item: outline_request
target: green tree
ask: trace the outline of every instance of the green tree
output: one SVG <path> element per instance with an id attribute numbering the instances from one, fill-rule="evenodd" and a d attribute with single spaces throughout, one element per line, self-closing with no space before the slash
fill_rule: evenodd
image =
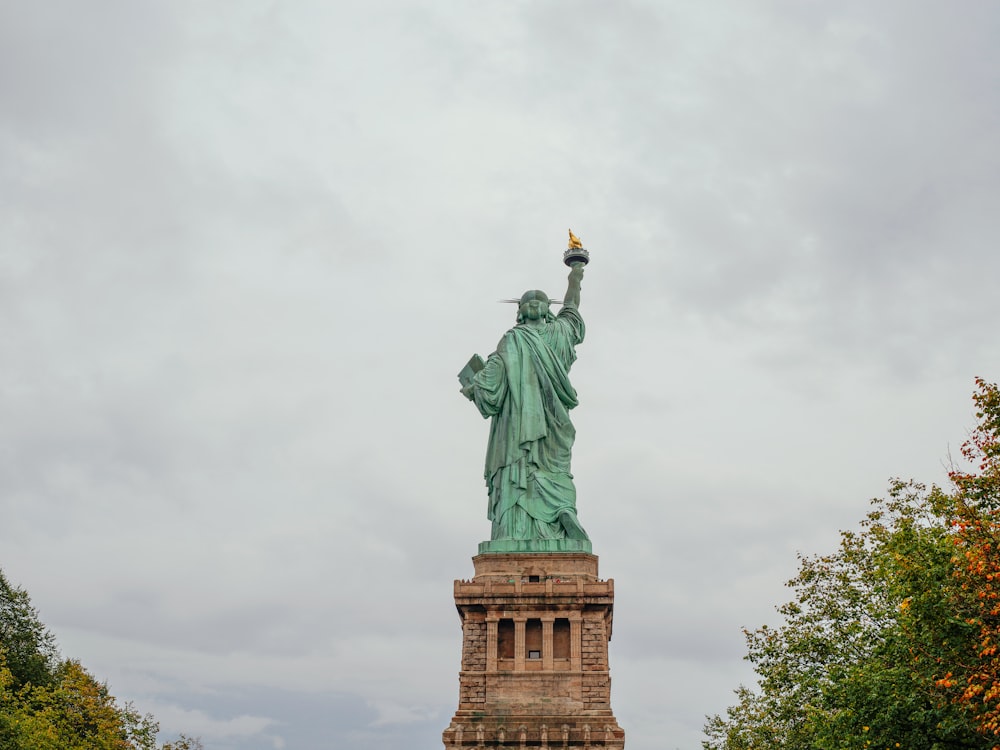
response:
<path id="1" fill-rule="evenodd" d="M 99 682 L 76 661 L 66 660 L 58 667 L 53 684 L 44 686 L 26 685 L 17 692 L 9 691 L 4 695 L 2 711 L 6 736 L 5 750 L 145 750 L 155 750 L 158 726 L 150 715 L 141 715 L 129 704 L 120 706 L 105 684 Z"/>
<path id="2" fill-rule="evenodd" d="M 120 704 L 110 692 L 106 683 L 99 682 L 76 660 L 60 660 L 54 637 L 42 623 L 26 591 L 11 584 L 0 570 L 0 750 L 156 750 L 158 726 L 151 714 L 142 714 L 130 703 Z M 164 744 L 162 750 L 202 750 L 200 740 L 182 735 L 178 741 Z"/>
<path id="3" fill-rule="evenodd" d="M 26 591 L 11 584 L 0 569 L 0 650 L 10 673 L 13 689 L 17 690 L 27 684 L 48 685 L 52 680 L 60 659 L 54 637 L 43 625 Z"/>
<path id="4" fill-rule="evenodd" d="M 978 732 L 969 708 L 954 701 L 945 676 L 960 662 L 975 634 L 971 625 L 955 613 L 952 529 L 945 515 L 950 498 L 938 489 L 896 480 L 886 498 L 873 501 L 874 508 L 856 531 L 842 531 L 839 548 L 833 554 L 802 558 L 799 574 L 787 584 L 794 592 L 794 599 L 779 608 L 784 621 L 778 628 L 762 627 L 746 633 L 749 659 L 758 675 L 759 690 L 737 689 L 738 702 L 723 716 L 710 717 L 706 726 L 705 750 L 740 750 L 872 748 L 904 748 L 908 750 L 985 749 L 991 746 Z"/>
<path id="5" fill-rule="evenodd" d="M 203 746 L 199 738 L 190 738 L 182 733 L 179 738 L 174 742 L 168 742 L 163 745 L 162 750 L 203 750 Z"/>

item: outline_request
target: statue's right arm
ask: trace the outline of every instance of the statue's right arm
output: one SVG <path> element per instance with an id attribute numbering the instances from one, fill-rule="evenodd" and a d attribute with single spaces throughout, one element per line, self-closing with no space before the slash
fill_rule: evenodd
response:
<path id="1" fill-rule="evenodd" d="M 576 262 L 572 264 L 568 279 L 568 285 L 566 293 L 564 297 L 564 304 L 578 308 L 580 304 L 581 291 L 581 287 L 584 270 L 584 263 Z"/>

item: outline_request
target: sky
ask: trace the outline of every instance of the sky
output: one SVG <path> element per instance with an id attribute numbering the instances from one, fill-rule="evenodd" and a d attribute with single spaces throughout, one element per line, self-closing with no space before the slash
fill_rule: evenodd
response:
<path id="1" fill-rule="evenodd" d="M 588 328 L 570 377 L 579 394 L 573 463 L 580 518 L 617 593 L 611 650 L 612 704 L 632 750 L 698 750 L 706 715 L 724 712 L 740 683 L 753 684 L 741 628 L 775 622 L 800 554 L 829 553 L 896 476 L 938 484 L 973 424 L 973 377 L 1000 380 L 995 303 L 1000 267 L 1000 5 L 988 0 L 721 1 L 288 1 L 0 0 L 0 569 L 27 591 L 66 655 L 79 659 L 120 698 L 159 719 L 165 741 L 184 731 L 214 750 L 436 747 L 457 706 L 461 632 L 451 592 L 489 532 L 482 472 L 488 425 L 460 394 L 456 373 L 474 352 L 486 357 L 514 321 L 514 306 L 497 302 L 536 288 L 562 297 L 567 227 L 590 249 L 580 306 Z"/>

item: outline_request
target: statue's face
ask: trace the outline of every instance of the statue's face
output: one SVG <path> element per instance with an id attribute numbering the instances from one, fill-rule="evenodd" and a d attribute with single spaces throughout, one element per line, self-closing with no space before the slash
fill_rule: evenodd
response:
<path id="1" fill-rule="evenodd" d="M 521 299 L 519 311 L 522 318 L 526 320 L 535 320 L 545 318 L 549 310 L 549 298 L 542 290 L 532 290 L 524 294 Z"/>

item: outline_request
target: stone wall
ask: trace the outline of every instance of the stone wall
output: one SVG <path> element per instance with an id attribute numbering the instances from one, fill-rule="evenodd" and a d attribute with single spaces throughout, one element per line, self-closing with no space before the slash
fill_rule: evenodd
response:
<path id="1" fill-rule="evenodd" d="M 597 558 L 589 554 L 487 554 L 474 558 L 476 576 L 471 580 L 454 582 L 455 604 L 462 619 L 463 637 L 458 710 L 442 737 L 447 748 L 521 747 L 526 748 L 605 748 L 619 750 L 624 747 L 624 734 L 611 710 L 608 650 L 613 612 L 614 582 L 597 578 Z"/>

